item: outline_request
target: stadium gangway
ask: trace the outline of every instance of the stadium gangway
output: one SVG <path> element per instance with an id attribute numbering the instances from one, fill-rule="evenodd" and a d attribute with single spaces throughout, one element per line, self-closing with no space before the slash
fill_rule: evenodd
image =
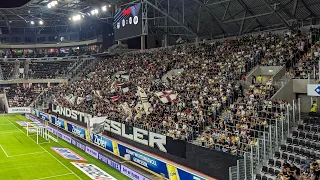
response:
<path id="1" fill-rule="evenodd" d="M 292 105 L 286 107 L 287 110 L 285 114 L 285 118 L 282 122 L 284 124 L 276 124 L 270 127 L 268 132 L 264 132 L 262 137 L 258 139 L 258 143 L 257 148 L 251 148 L 251 151 L 244 153 L 244 158 L 237 161 L 237 166 L 229 167 L 229 180 L 248 179 L 253 179 L 257 171 L 261 169 L 262 164 L 267 162 L 269 158 L 273 158 L 274 152 L 279 149 L 279 145 L 285 141 L 285 140 L 290 134 L 293 130 L 294 127 L 296 127 L 301 119 L 300 103 L 300 99 L 296 100 L 298 101 L 293 100 Z"/>

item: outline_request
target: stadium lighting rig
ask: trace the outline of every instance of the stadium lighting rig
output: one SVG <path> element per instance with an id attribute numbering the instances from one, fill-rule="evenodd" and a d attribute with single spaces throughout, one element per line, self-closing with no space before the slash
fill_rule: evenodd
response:
<path id="1" fill-rule="evenodd" d="M 56 1 L 51 1 L 51 2 L 47 4 L 47 6 L 49 9 L 56 6 L 58 3 L 58 1 L 54 0 Z"/>

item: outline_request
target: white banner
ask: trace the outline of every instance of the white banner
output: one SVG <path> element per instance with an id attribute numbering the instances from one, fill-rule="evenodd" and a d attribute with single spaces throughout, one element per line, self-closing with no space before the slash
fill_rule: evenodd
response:
<path id="1" fill-rule="evenodd" d="M 320 96 L 320 84 L 308 84 L 307 87 L 307 95 L 310 96 Z"/>
<path id="2" fill-rule="evenodd" d="M 106 120 L 107 122 L 108 117 L 104 116 L 106 117 L 94 117 L 89 120 L 89 131 L 90 133 L 99 134 L 103 133 L 105 124 Z"/>
<path id="3" fill-rule="evenodd" d="M 31 113 L 31 108 L 29 107 L 11 107 L 13 108 L 8 108 L 8 112 L 9 114 L 22 113 Z"/>

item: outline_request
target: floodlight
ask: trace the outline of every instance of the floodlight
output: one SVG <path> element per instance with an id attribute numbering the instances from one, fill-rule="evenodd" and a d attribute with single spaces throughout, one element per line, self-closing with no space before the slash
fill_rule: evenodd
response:
<path id="1" fill-rule="evenodd" d="M 102 8 L 102 11 L 107 11 L 107 6 L 102 6 L 101 10 Z"/>
<path id="2" fill-rule="evenodd" d="M 111 5 L 108 6 L 111 7 Z"/>
<path id="3" fill-rule="evenodd" d="M 52 7 L 50 3 L 46 6 L 50 9 Z"/>
<path id="4" fill-rule="evenodd" d="M 91 10 L 91 15 L 94 15 L 95 14 L 95 10 Z"/>
<path id="5" fill-rule="evenodd" d="M 40 25 L 43 25 L 43 21 L 41 19 L 39 22 Z"/>
<path id="6" fill-rule="evenodd" d="M 31 21 L 30 24 L 33 25 L 35 24 L 34 21 Z"/>

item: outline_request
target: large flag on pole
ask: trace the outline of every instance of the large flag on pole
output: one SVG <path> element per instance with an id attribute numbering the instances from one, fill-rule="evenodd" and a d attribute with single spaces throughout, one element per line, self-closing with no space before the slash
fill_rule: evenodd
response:
<path id="1" fill-rule="evenodd" d="M 144 110 L 146 114 L 147 115 L 149 115 L 150 114 L 149 109 L 151 106 L 148 100 L 148 98 L 145 92 L 141 87 L 137 86 L 138 90 L 137 90 L 139 95 L 141 99 L 141 102 L 144 108 Z"/>
<path id="2" fill-rule="evenodd" d="M 76 98 L 77 97 L 72 94 L 69 94 L 69 95 L 64 98 L 69 102 L 69 103 L 73 105 L 75 101 Z"/>
<path id="3" fill-rule="evenodd" d="M 166 91 L 160 92 L 155 93 L 163 103 L 166 103 L 174 101 L 177 97 L 177 93 L 176 95 L 171 89 L 170 91 Z"/>

